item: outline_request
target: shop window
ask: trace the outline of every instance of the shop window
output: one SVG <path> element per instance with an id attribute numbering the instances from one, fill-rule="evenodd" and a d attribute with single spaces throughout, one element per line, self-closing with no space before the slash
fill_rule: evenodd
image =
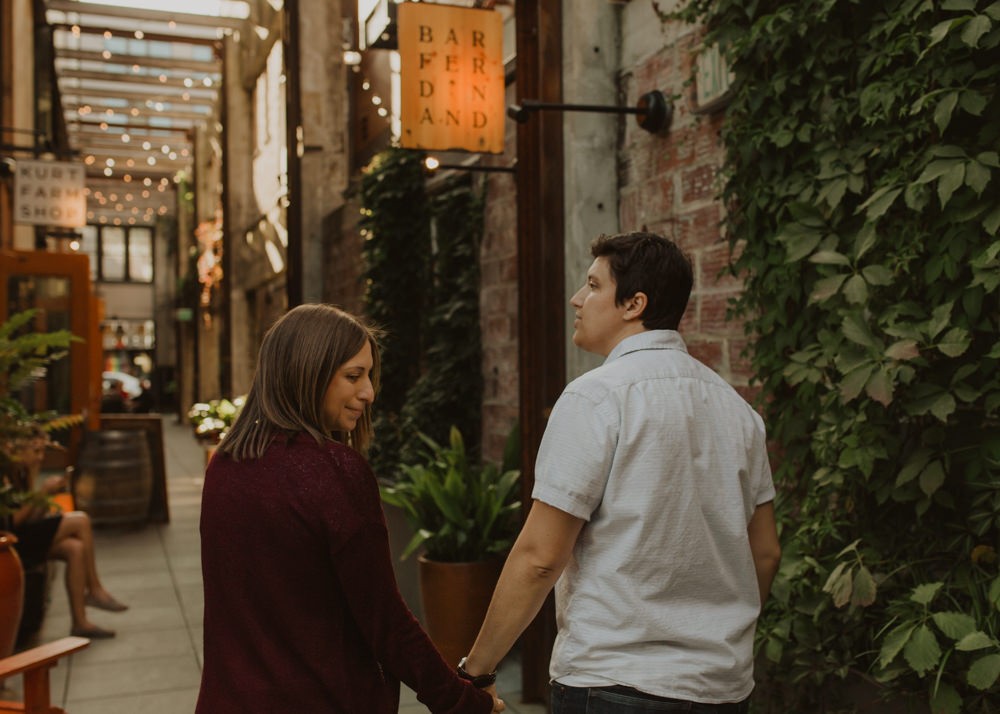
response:
<path id="1" fill-rule="evenodd" d="M 100 226 L 88 225 L 80 231 L 80 252 L 89 255 L 91 277 L 94 281 L 152 283 L 154 275 L 153 232 L 151 228 L 138 226 L 134 227 Z"/>

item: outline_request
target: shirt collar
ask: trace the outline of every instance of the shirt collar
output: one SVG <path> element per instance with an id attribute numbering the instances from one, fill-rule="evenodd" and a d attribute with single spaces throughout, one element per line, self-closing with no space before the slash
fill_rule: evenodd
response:
<path id="1" fill-rule="evenodd" d="M 605 364 L 629 353 L 644 350 L 676 349 L 687 352 L 685 343 L 679 332 L 672 330 L 645 330 L 639 333 L 625 338 L 616 345 L 606 358 Z"/>

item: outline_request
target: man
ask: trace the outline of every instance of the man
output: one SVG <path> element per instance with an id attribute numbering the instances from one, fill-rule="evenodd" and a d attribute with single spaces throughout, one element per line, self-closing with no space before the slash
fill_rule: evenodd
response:
<path id="1" fill-rule="evenodd" d="M 774 496 L 762 420 L 725 381 L 689 355 L 677 330 L 692 288 L 691 264 L 674 243 L 654 234 L 632 233 L 599 238 L 592 247 L 593 260 L 585 285 L 570 300 L 575 312 L 573 343 L 607 358 L 604 364 L 570 383 L 554 406 L 537 456 L 533 506 L 507 561 L 479 636 L 459 670 L 482 685 L 539 609 L 555 584 L 558 632 L 550 666 L 553 714 L 650 711 L 745 712 L 753 685 L 752 648 L 756 621 L 781 558 L 772 503 Z"/>

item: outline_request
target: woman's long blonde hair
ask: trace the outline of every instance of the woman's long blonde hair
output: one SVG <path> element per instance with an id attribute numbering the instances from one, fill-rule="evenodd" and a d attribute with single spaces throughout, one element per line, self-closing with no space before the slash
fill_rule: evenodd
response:
<path id="1" fill-rule="evenodd" d="M 275 322 L 265 335 L 260 348 L 255 373 L 243 409 L 219 447 L 236 461 L 259 458 L 276 435 L 307 432 L 319 442 L 332 439 L 348 444 L 362 453 L 366 452 L 372 440 L 371 404 L 367 404 L 354 430 L 350 432 L 331 432 L 323 425 L 322 408 L 326 389 L 339 368 L 362 349 L 366 341 L 371 345 L 373 361 L 371 381 L 377 394 L 379 384 L 380 364 L 376 331 L 358 318 L 334 306 L 323 304 L 306 304 L 293 308 Z"/>

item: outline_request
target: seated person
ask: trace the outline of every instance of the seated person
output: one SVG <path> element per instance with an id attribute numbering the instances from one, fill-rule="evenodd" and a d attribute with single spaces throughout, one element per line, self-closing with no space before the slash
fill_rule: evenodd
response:
<path id="1" fill-rule="evenodd" d="M 92 638 L 109 638 L 115 635 L 114 631 L 100 627 L 88 619 L 86 605 L 113 612 L 122 612 L 128 607 L 116 600 L 103 586 L 97 573 L 92 528 L 89 515 L 81 511 L 74 511 L 58 514 L 51 513 L 46 498 L 67 488 L 64 476 L 51 476 L 44 479 L 36 492 L 34 483 L 40 471 L 49 439 L 47 433 L 37 426 L 28 438 L 21 443 L 9 481 L 18 490 L 35 492 L 10 518 L 9 528 L 18 539 L 16 549 L 26 570 L 48 559 L 64 560 L 66 564 L 65 583 L 71 609 L 72 622 L 71 635 Z"/>

